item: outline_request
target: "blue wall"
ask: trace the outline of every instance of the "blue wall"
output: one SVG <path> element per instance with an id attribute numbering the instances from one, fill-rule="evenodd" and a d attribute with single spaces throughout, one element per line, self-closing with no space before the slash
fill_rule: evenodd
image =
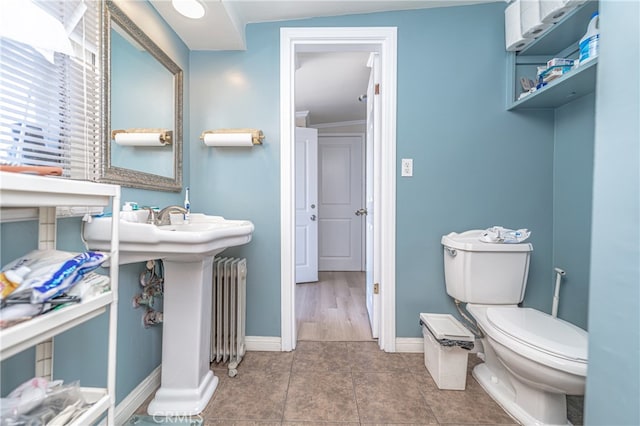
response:
<path id="1" fill-rule="evenodd" d="M 591 280 L 589 310 L 589 369 L 587 378 L 585 424 L 602 425 L 640 425 L 640 290 L 640 12 L 640 2 L 602 1 L 600 11 L 601 37 L 597 87 L 593 206 L 593 230 L 591 256 Z"/>
<path id="2" fill-rule="evenodd" d="M 191 144 L 191 174 L 194 210 L 253 220 L 256 226 L 253 242 L 236 251 L 249 258 L 247 334 L 263 336 L 280 336 L 279 99 L 279 28 L 285 26 L 398 26 L 398 67 L 397 158 L 414 158 L 414 177 L 397 179 L 397 336 L 419 337 L 418 312 L 453 312 L 453 305 L 444 288 L 440 237 L 445 233 L 492 226 L 527 227 L 533 231 L 534 250 L 526 304 L 549 311 L 551 300 L 549 289 L 552 254 L 552 197 L 554 112 L 548 111 L 513 113 L 505 111 L 506 54 L 503 37 L 504 3 L 486 5 L 409 11 L 249 25 L 247 29 L 247 52 L 191 52 L 192 97 L 190 125 L 193 136 L 206 128 L 249 126 L 263 129 L 267 138 L 264 146 L 248 150 L 228 150 L 205 148 L 199 143 Z"/>
<path id="3" fill-rule="evenodd" d="M 553 266 L 564 269 L 567 274 L 562 280 L 558 316 L 587 330 L 589 279 L 592 198 L 595 95 L 591 94 L 560 107 L 555 111 L 553 214 Z M 555 275 L 550 269 L 549 287 L 548 295 L 552 298 Z"/>

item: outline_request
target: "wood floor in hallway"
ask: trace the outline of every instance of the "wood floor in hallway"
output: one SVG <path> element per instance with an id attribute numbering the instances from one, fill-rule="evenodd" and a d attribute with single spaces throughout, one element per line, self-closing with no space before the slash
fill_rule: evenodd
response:
<path id="1" fill-rule="evenodd" d="M 365 272 L 319 272 L 319 281 L 315 283 L 302 283 L 296 285 L 296 313 L 297 337 L 298 341 L 371 341 L 372 337 L 366 306 L 365 295 Z"/>

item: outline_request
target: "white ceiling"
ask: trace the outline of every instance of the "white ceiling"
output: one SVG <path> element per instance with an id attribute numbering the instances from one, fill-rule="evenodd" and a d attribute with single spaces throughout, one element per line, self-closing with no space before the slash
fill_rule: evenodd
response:
<path id="1" fill-rule="evenodd" d="M 150 0 L 151 4 L 191 50 L 242 50 L 246 49 L 245 36 L 245 26 L 250 23 L 268 22 L 319 17 L 450 6 L 491 2 L 496 0 L 347 0 L 343 1 L 321 0 L 200 0 L 205 6 L 205 18 L 196 20 L 184 17 L 175 11 L 170 0 Z M 368 53 L 325 52 L 321 53 L 299 53 L 299 67 L 296 73 L 296 111 L 305 110 L 310 112 L 309 120 L 311 124 L 333 123 L 365 119 L 365 105 L 356 99 L 366 91 L 369 73 L 366 67 Z"/>
<path id="2" fill-rule="evenodd" d="M 390 11 L 464 5 L 490 2 L 495 0 L 345 0 L 341 1 L 329 0 L 198 0 L 205 6 L 205 16 L 200 19 L 193 19 L 182 16 L 172 7 L 170 0 L 149 0 L 163 18 L 176 32 L 191 50 L 245 50 L 244 31 L 246 24 L 309 18 Z"/>

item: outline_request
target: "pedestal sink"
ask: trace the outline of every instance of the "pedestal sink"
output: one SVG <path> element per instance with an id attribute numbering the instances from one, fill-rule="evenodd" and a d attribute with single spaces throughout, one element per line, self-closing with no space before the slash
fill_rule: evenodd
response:
<path id="1" fill-rule="evenodd" d="M 120 222 L 120 265 L 154 259 L 163 259 L 165 279 L 161 386 L 148 408 L 148 414 L 161 416 L 192 415 L 202 412 L 217 387 L 218 379 L 209 368 L 209 361 L 212 309 L 212 266 L 214 256 L 229 247 L 245 244 L 251 240 L 254 227 L 250 221 L 227 220 L 219 216 L 192 214 L 190 222 L 159 226 L 144 223 Z M 83 235 L 89 250 L 110 250 L 111 217 L 93 218 L 84 227 Z"/>

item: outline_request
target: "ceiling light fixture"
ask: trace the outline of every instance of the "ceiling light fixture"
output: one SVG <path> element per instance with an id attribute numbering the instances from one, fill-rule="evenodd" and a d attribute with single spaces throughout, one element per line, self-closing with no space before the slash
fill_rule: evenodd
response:
<path id="1" fill-rule="evenodd" d="M 202 18 L 205 14 L 205 9 L 203 4 L 198 0 L 172 0 L 171 2 L 175 10 L 184 16 L 193 19 L 197 19 Z"/>

